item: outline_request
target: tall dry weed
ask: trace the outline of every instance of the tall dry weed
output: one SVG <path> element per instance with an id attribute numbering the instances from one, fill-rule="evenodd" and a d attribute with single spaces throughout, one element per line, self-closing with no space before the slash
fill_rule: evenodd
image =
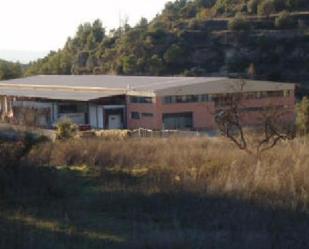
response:
<path id="1" fill-rule="evenodd" d="M 222 139 L 194 138 L 170 138 L 164 139 L 150 138 L 148 139 L 130 139 L 122 141 L 106 141 L 99 139 L 80 139 L 56 142 L 55 144 L 45 144 L 33 149 L 28 156 L 28 160 L 42 164 L 61 166 L 66 165 L 77 165 L 84 164 L 101 171 L 102 178 L 113 175 L 114 182 L 108 183 L 116 188 L 128 189 L 125 179 L 130 178 L 139 178 L 141 182 L 138 191 L 151 192 L 170 192 L 177 191 L 194 192 L 201 195 L 213 195 L 230 196 L 274 206 L 278 205 L 294 209 L 308 210 L 309 180 L 309 152 L 307 142 L 302 139 L 281 143 L 275 148 L 265 153 L 259 162 L 244 152 L 237 149 L 230 143 Z"/>

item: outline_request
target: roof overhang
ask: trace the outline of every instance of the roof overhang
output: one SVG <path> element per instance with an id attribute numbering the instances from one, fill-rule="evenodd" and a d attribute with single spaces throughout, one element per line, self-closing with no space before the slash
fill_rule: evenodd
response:
<path id="1" fill-rule="evenodd" d="M 46 99 L 51 100 L 62 100 L 83 101 L 87 101 L 96 100 L 102 98 L 115 96 L 124 95 L 126 91 L 114 90 L 103 90 L 97 91 L 93 90 L 91 91 L 89 90 L 85 91 L 73 89 L 55 89 L 35 87 L 36 88 L 26 87 L 6 87 L 0 86 L 0 95 L 5 96 L 19 97 L 32 98 Z"/>

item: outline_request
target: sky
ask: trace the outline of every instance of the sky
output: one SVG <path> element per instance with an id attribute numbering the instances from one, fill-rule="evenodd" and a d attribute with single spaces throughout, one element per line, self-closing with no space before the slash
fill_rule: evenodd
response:
<path id="1" fill-rule="evenodd" d="M 1 32 L 0 41 L 0 58 L 16 61 L 26 62 L 43 56 L 51 50 L 56 50 L 63 47 L 65 42 L 69 36 L 74 36 L 79 24 L 86 22 L 91 22 L 98 18 L 102 20 L 104 26 L 107 30 L 118 27 L 121 19 L 128 18 L 128 22 L 132 25 L 136 24 L 141 17 L 145 17 L 150 20 L 163 9 L 165 4 L 169 0 L 0 0 L 0 28 Z"/>

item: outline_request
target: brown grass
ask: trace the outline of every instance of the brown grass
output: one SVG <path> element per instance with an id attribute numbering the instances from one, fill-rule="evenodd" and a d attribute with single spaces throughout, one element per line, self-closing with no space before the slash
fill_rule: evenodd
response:
<path id="1" fill-rule="evenodd" d="M 192 138 L 105 140 L 100 138 L 84 138 L 64 141 L 40 143 L 30 149 L 24 143 L 0 143 L 0 248 L 88 248 L 131 249 L 142 248 L 157 249 L 213 248 L 228 249 L 309 248 L 308 184 L 309 158 L 307 139 L 299 139 L 281 144 L 273 150 L 267 152 L 259 162 L 224 139 Z"/>
<path id="2" fill-rule="evenodd" d="M 33 164 L 57 165 L 62 166 L 86 165 L 94 168 L 100 172 L 102 178 L 111 176 L 118 179 L 118 183 L 113 182 L 115 188 L 127 188 L 126 179 L 139 178 L 143 181 L 143 192 L 172 192 L 177 191 L 192 192 L 204 195 L 226 196 L 244 199 L 274 206 L 279 206 L 292 209 L 308 210 L 309 182 L 309 155 L 308 146 L 305 140 L 298 139 L 294 141 L 281 143 L 278 147 L 264 154 L 261 161 L 256 162 L 254 158 L 239 150 L 225 140 L 219 139 L 193 138 L 171 138 L 167 139 L 131 139 L 124 141 L 103 141 L 99 139 L 87 139 L 73 140 L 51 144 L 40 145 L 29 154 L 28 159 Z"/>

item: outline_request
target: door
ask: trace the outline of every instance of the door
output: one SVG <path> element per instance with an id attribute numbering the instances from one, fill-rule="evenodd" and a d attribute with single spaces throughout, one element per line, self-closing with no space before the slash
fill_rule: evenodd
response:
<path id="1" fill-rule="evenodd" d="M 164 129 L 177 130 L 175 129 L 182 130 L 189 130 L 193 128 L 193 116 L 192 112 L 188 112 L 184 113 L 171 113 L 163 114 L 163 125 Z"/>
<path id="2" fill-rule="evenodd" d="M 103 106 L 97 106 L 97 128 L 100 129 L 104 129 L 104 111 Z"/>
<path id="3" fill-rule="evenodd" d="M 117 114 L 110 114 L 108 119 L 108 123 L 109 129 L 120 129 L 122 128 L 121 115 Z"/>

